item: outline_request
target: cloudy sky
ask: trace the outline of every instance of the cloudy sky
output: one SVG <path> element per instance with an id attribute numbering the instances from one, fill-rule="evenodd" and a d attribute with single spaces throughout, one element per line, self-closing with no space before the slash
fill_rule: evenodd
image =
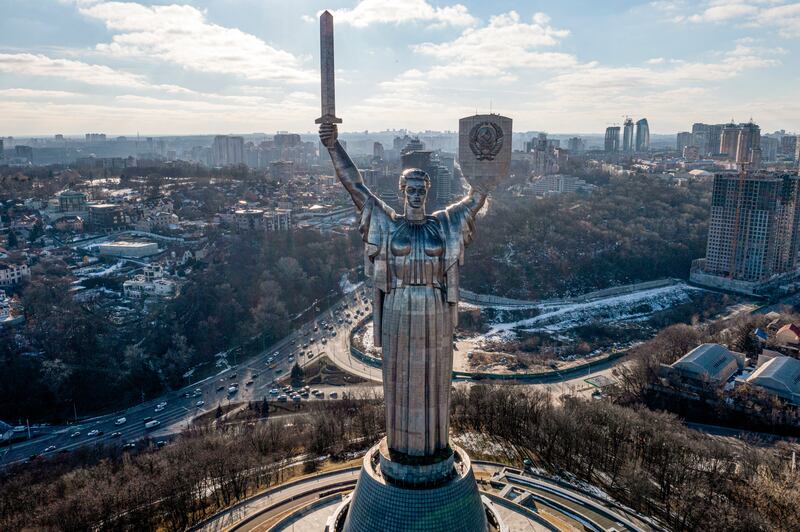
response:
<path id="1" fill-rule="evenodd" d="M 347 131 L 395 128 L 454 130 L 459 116 L 492 110 L 513 117 L 516 131 L 597 132 L 627 116 L 649 118 L 652 133 L 670 133 L 689 128 L 694 121 L 756 120 L 764 131 L 800 129 L 800 3 L 781 0 L 536 1 L 398 0 L 149 0 L 127 1 L 79 0 L 0 0 L 0 135 L 81 134 L 85 132 L 164 134 L 312 131 L 319 112 L 318 13 L 326 7 L 334 11 L 336 28 L 337 108 Z"/>

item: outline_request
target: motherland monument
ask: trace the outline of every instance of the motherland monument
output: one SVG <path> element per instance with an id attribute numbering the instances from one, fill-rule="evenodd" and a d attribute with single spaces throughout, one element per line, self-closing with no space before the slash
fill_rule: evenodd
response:
<path id="1" fill-rule="evenodd" d="M 359 229 L 365 245 L 365 271 L 374 286 L 373 304 L 374 344 L 382 349 L 383 386 L 386 409 L 386 437 L 367 452 L 356 488 L 329 519 L 326 531 L 364 532 L 373 531 L 480 532 L 505 529 L 491 503 L 480 495 L 468 455 L 449 441 L 449 413 L 453 352 L 453 332 L 458 318 L 459 268 L 463 264 L 464 250 L 473 241 L 476 217 L 499 178 L 507 174 L 511 148 L 511 120 L 497 115 L 483 115 L 462 119 L 460 162 L 469 172 L 469 190 L 461 200 L 429 215 L 424 208 L 432 179 L 421 169 L 405 169 L 399 178 L 399 190 L 404 199 L 404 212 L 398 213 L 369 190 L 351 159 L 338 141 L 334 83 L 333 17 L 327 10 L 320 16 L 322 116 L 318 120 L 321 143 L 328 149 L 337 176 L 350 195 L 358 213 Z"/>

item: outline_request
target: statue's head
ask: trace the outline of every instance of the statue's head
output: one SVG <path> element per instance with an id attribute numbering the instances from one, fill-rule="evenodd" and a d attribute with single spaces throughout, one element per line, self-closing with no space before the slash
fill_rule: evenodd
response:
<path id="1" fill-rule="evenodd" d="M 404 198 L 406 206 L 413 210 L 420 210 L 424 212 L 425 204 L 427 193 L 431 185 L 431 180 L 428 174 L 420 169 L 412 168 L 403 171 L 399 180 L 399 189 L 400 193 Z"/>

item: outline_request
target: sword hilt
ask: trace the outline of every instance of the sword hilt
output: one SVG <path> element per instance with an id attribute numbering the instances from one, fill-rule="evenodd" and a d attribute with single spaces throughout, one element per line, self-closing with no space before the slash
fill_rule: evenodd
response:
<path id="1" fill-rule="evenodd" d="M 334 115 L 326 114 L 315 120 L 315 124 L 341 124 L 342 120 Z"/>

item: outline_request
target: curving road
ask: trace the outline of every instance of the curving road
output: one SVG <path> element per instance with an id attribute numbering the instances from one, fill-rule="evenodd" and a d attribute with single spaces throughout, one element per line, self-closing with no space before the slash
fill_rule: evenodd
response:
<path id="1" fill-rule="evenodd" d="M 0 467 L 26 460 L 31 457 L 71 451 L 84 445 L 134 443 L 148 437 L 156 441 L 165 441 L 188 426 L 194 417 L 217 407 L 219 403 L 267 399 L 276 399 L 268 393 L 275 386 L 274 381 L 288 374 L 296 359 L 302 365 L 310 364 L 324 354 L 334 359 L 333 353 L 349 349 L 349 333 L 357 321 L 356 312 L 369 312 L 370 306 L 364 299 L 365 292 L 362 285 L 354 292 L 345 296 L 330 308 L 305 323 L 292 333 L 258 355 L 195 383 L 122 411 L 93 418 L 69 425 L 42 427 L 32 431 L 35 438 L 0 449 Z M 348 388 L 320 386 L 327 396 L 334 390 L 340 394 Z M 151 429 L 145 429 L 145 421 L 156 420 L 160 425 Z M 335 336 L 321 325 L 322 320 L 333 325 Z M 238 384 L 238 392 L 229 395 L 228 388 L 234 384 Z M 123 416 L 126 420 L 124 424 L 115 425 L 115 421 Z M 156 411 L 157 404 L 167 402 L 162 410 Z M 100 435 L 88 436 L 92 430 L 102 431 Z M 266 361 L 271 357 L 275 357 L 271 364 Z M 302 346 L 309 342 L 307 349 Z"/>

